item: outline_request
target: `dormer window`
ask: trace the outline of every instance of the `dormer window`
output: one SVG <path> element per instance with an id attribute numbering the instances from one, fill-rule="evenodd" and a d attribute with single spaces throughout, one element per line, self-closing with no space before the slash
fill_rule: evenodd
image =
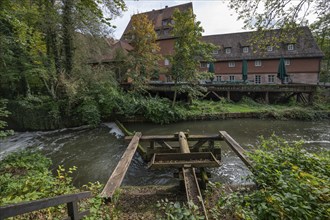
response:
<path id="1" fill-rule="evenodd" d="M 269 52 L 273 51 L 273 46 L 269 45 L 267 47 L 267 51 Z"/>
<path id="2" fill-rule="evenodd" d="M 288 51 L 293 51 L 294 49 L 294 44 L 288 44 L 287 47 Z"/>
<path id="3" fill-rule="evenodd" d="M 244 47 L 243 48 L 243 53 L 248 53 L 249 52 L 249 48 L 250 47 L 246 46 Z"/>
<path id="4" fill-rule="evenodd" d="M 231 53 L 231 49 L 232 48 L 229 47 L 225 48 L 225 52 L 226 54 L 230 54 Z"/>
<path id="5" fill-rule="evenodd" d="M 214 50 L 213 49 L 212 54 L 218 54 L 218 50 Z"/>

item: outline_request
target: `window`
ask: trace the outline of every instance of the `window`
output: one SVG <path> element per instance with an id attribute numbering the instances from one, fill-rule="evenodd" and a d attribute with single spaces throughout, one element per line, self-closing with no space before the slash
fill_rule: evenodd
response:
<path id="1" fill-rule="evenodd" d="M 294 44 L 288 44 L 287 49 L 290 51 L 294 50 Z"/>
<path id="2" fill-rule="evenodd" d="M 166 26 L 168 24 L 168 20 L 167 19 L 163 19 L 165 20 L 162 20 L 162 26 Z"/>
<path id="3" fill-rule="evenodd" d="M 229 76 L 229 81 L 235 81 L 235 76 Z"/>
<path id="4" fill-rule="evenodd" d="M 169 60 L 167 59 L 164 60 L 164 65 L 167 66 L 170 64 Z"/>
<path id="5" fill-rule="evenodd" d="M 286 59 L 285 60 L 285 65 L 290 65 L 290 60 Z"/>
<path id="6" fill-rule="evenodd" d="M 201 68 L 207 68 L 208 66 L 209 65 L 205 62 L 201 62 L 200 65 Z"/>
<path id="7" fill-rule="evenodd" d="M 231 52 L 231 48 L 229 47 L 227 48 L 225 48 L 225 52 L 226 54 L 230 54 Z"/>
<path id="8" fill-rule="evenodd" d="M 268 75 L 268 83 L 275 83 L 275 75 Z"/>
<path id="9" fill-rule="evenodd" d="M 267 47 L 267 51 L 269 52 L 273 51 L 273 46 L 269 45 Z"/>
<path id="10" fill-rule="evenodd" d="M 159 37 L 161 33 L 161 31 L 159 30 L 157 30 L 156 33 Z"/>
<path id="11" fill-rule="evenodd" d="M 261 60 L 255 60 L 255 66 L 261 66 L 262 65 Z"/>
<path id="12" fill-rule="evenodd" d="M 255 84 L 261 84 L 261 75 L 255 75 Z"/>
<path id="13" fill-rule="evenodd" d="M 221 75 L 217 75 L 216 77 L 216 81 L 220 82 L 222 79 Z"/>
<path id="14" fill-rule="evenodd" d="M 283 81 L 285 84 L 289 83 L 289 77 L 285 77 Z"/>
<path id="15" fill-rule="evenodd" d="M 249 47 L 243 47 L 243 53 L 248 53 L 249 51 Z"/>
<path id="16" fill-rule="evenodd" d="M 164 35 L 169 35 L 169 29 L 164 29 L 163 32 Z"/>
<path id="17" fill-rule="evenodd" d="M 166 82 L 171 82 L 172 81 L 171 76 L 167 75 L 166 78 Z"/>
<path id="18" fill-rule="evenodd" d="M 228 67 L 235 67 L 235 62 L 234 61 L 230 61 L 229 63 L 228 61 Z"/>
<path id="19" fill-rule="evenodd" d="M 212 54 L 218 54 L 218 50 L 214 50 L 213 52 L 212 50 Z"/>

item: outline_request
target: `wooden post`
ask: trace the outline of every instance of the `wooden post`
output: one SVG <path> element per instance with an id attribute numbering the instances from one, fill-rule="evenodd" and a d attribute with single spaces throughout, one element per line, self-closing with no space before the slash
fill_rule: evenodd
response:
<path id="1" fill-rule="evenodd" d="M 179 132 L 179 141 L 181 153 L 190 153 L 190 151 L 186 136 L 185 136 L 184 132 Z"/>
<path id="2" fill-rule="evenodd" d="M 230 95 L 230 91 L 227 91 L 227 99 L 230 100 L 231 100 Z"/>
<path id="3" fill-rule="evenodd" d="M 68 215 L 71 219 L 72 220 L 76 220 L 80 219 L 78 217 L 78 212 L 79 214 L 78 208 L 77 201 L 74 201 L 67 203 Z"/>

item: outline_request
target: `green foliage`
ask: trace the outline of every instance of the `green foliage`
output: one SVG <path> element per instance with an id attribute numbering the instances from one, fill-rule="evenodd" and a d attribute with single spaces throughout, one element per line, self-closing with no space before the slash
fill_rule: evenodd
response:
<path id="1" fill-rule="evenodd" d="M 25 98 L 23 97 L 17 100 L 12 101 L 8 104 L 8 108 L 12 114 L 12 118 L 15 122 L 18 127 L 28 129 L 34 130 L 45 129 L 45 130 L 58 128 L 61 122 L 60 113 L 60 108 L 59 103 L 53 100 L 47 96 L 29 96 Z"/>
<path id="2" fill-rule="evenodd" d="M 249 153 L 249 158 L 253 161 L 255 172 L 249 177 L 257 184 L 258 190 L 244 193 L 237 193 L 221 198 L 218 202 L 217 209 L 224 213 L 233 213 L 237 218 L 250 219 L 327 219 L 330 215 L 330 152 L 328 151 L 317 154 L 307 152 L 302 146 L 303 142 L 298 142 L 290 144 L 274 135 L 268 139 L 261 138 L 260 143 L 254 152 Z"/>
<path id="3" fill-rule="evenodd" d="M 179 106 L 174 107 L 176 108 L 171 108 L 170 103 L 168 99 L 156 97 L 157 98 L 150 98 L 152 97 L 147 98 L 140 95 L 135 95 L 122 93 L 118 98 L 116 104 L 117 102 L 116 112 L 123 115 L 128 118 L 140 115 L 145 117 L 146 119 L 156 123 L 164 124 L 180 120 L 185 119 L 186 115 L 185 109 Z"/>
<path id="4" fill-rule="evenodd" d="M 3 160 L 0 165 L 0 187 L 2 194 L 0 202 L 0 205 L 3 205 L 25 201 L 35 200 L 48 197 L 70 193 L 73 193 L 77 191 L 71 184 L 72 178 L 65 174 L 65 170 L 61 167 L 59 167 L 58 176 L 54 177 L 48 169 L 52 162 L 39 153 L 34 153 L 30 151 L 23 151 L 21 152 L 11 154 L 4 159 Z"/>
<path id="5" fill-rule="evenodd" d="M 52 197 L 59 195 L 76 193 L 80 191 L 87 190 L 92 192 L 93 197 L 89 199 L 80 202 L 80 207 L 84 210 L 89 209 L 91 214 L 83 219 L 102 219 L 115 219 L 117 213 L 112 211 L 110 206 L 106 205 L 104 199 L 99 196 L 100 193 L 104 186 L 98 182 L 94 183 L 90 183 L 86 185 L 80 190 L 72 185 L 72 179 L 71 175 L 76 171 L 77 167 L 66 169 L 62 166 L 58 167 L 56 176 L 55 177 L 49 169 L 51 162 L 49 159 L 37 152 L 27 151 L 20 151 L 22 152 L 13 153 L 9 155 L 0 162 L 0 192 L 1 190 L 0 206 L 16 203 Z M 66 203 L 57 207 L 53 207 L 15 217 L 15 219 L 63 219 L 66 215 Z"/>
<path id="6" fill-rule="evenodd" d="M 182 205 L 178 202 L 169 202 L 167 198 L 164 200 L 158 201 L 156 207 L 164 214 L 160 216 L 158 216 L 158 219 L 165 220 L 165 219 L 170 220 L 199 220 L 204 219 L 204 216 L 200 212 L 198 208 L 193 202 L 189 202 L 186 204 L 182 204 Z"/>
<path id="7" fill-rule="evenodd" d="M 78 107 L 77 112 L 80 114 L 82 122 L 90 125 L 95 126 L 99 125 L 101 118 L 100 112 L 98 108 L 97 104 L 95 100 L 87 99 L 85 100 L 84 100 L 82 104 Z"/>
<path id="8" fill-rule="evenodd" d="M 0 139 L 1 138 L 5 137 L 14 133 L 13 132 L 12 130 L 7 130 L 3 129 L 7 126 L 7 123 L 5 121 L 1 120 L 1 119 L 6 118 L 7 118 L 10 113 L 10 112 L 6 110 L 6 106 L 7 102 L 6 100 L 0 99 Z"/>

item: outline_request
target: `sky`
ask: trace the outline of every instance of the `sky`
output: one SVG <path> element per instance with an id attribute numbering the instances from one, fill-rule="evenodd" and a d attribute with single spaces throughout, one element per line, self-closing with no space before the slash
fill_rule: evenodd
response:
<path id="1" fill-rule="evenodd" d="M 128 23 L 132 15 L 139 13 L 150 11 L 154 9 L 156 10 L 164 8 L 166 6 L 170 7 L 191 2 L 193 3 L 193 10 L 196 15 L 198 21 L 201 21 L 201 25 L 204 29 L 203 35 L 222 34 L 227 33 L 247 31 L 242 28 L 244 23 L 241 21 L 237 21 L 237 16 L 234 11 L 229 9 L 225 0 L 195 0 L 191 1 L 181 0 L 141 0 L 137 1 L 131 0 L 125 0 L 128 10 L 123 13 L 122 17 L 119 17 L 114 20 L 113 24 L 117 26 L 115 32 L 113 33 L 116 39 L 120 38 Z"/>

